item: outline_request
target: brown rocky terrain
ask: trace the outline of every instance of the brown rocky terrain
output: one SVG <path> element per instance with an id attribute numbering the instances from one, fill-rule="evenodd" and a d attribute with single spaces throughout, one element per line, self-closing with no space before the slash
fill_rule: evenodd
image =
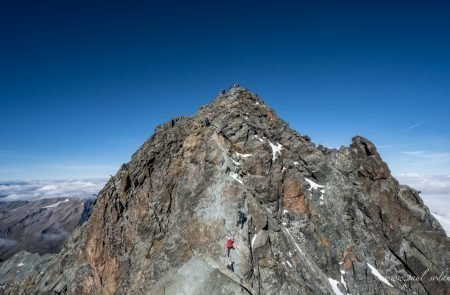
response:
<path id="1" fill-rule="evenodd" d="M 314 145 L 309 138 L 294 131 L 256 95 L 243 88 L 234 88 L 201 108 L 195 116 L 176 118 L 158 127 L 156 131 L 106 185 L 99 194 L 88 222 L 73 231 L 60 254 L 41 256 L 22 252 L 0 265 L 0 293 L 7 294 L 440 294 L 449 294 L 449 280 L 434 278 L 446 272 L 450 262 L 450 240 L 424 204 L 416 190 L 398 183 L 372 143 L 363 137 L 354 137 L 350 146 L 332 149 Z M 242 210 L 248 217 L 242 229 L 236 226 L 237 210 Z M 235 239 L 235 247 L 227 258 L 225 244 L 230 237 Z M 425 273 L 421 280 L 406 280 L 412 276 L 420 277 Z M 233 261 L 234 271 L 226 267 Z"/>
<path id="2" fill-rule="evenodd" d="M 0 202 L 0 262 L 9 258 L 21 250 L 25 250 L 29 252 L 42 254 L 49 253 L 56 253 L 60 251 L 67 236 L 75 227 L 84 222 L 87 217 L 92 200 L 72 198 L 55 198 L 51 199 L 44 199 L 29 201 L 22 201 Z"/>

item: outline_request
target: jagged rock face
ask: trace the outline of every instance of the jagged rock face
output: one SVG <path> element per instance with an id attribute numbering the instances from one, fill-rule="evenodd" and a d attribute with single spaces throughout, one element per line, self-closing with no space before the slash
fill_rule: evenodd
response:
<path id="1" fill-rule="evenodd" d="M 60 251 L 67 236 L 76 226 L 84 222 L 87 217 L 92 200 L 88 200 L 75 198 L 53 198 L 28 201 L 22 201 L 0 202 L 0 261 L 6 260 L 21 250 L 25 250 L 29 252 L 42 254 L 49 253 L 56 253 Z"/>
<path id="2" fill-rule="evenodd" d="M 351 145 L 338 150 L 315 146 L 308 137 L 296 133 L 254 94 L 242 88 L 234 88 L 199 110 L 196 116 L 177 118 L 157 128 L 155 133 L 110 180 L 100 193 L 88 222 L 73 233 L 62 252 L 50 258 L 33 256 L 27 258 L 38 270 L 14 279 L 11 275 L 23 259 L 18 254 L 0 268 L 0 283 L 5 293 L 132 294 L 448 294 L 449 282 L 426 280 L 402 282 L 384 279 L 390 277 L 406 278 L 409 274 L 420 277 L 428 268 L 427 277 L 439 275 L 450 265 L 450 242 L 442 228 L 432 216 L 414 189 L 400 185 L 393 177 L 372 143 L 361 137 L 354 137 Z M 245 212 L 247 219 L 242 229 L 235 224 L 238 210 Z M 236 240 L 228 258 L 225 244 L 230 237 Z M 234 273 L 225 266 L 233 261 Z"/>

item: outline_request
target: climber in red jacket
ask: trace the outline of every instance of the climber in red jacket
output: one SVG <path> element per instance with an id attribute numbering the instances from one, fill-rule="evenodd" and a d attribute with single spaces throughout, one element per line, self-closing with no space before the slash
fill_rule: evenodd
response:
<path id="1" fill-rule="evenodd" d="M 227 242 L 227 254 L 228 258 L 230 254 L 230 250 L 233 249 L 234 249 L 234 239 L 229 239 Z"/>

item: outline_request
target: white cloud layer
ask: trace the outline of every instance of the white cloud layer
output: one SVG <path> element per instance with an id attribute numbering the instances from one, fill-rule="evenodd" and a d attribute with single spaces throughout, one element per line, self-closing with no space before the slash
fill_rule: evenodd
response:
<path id="1" fill-rule="evenodd" d="M 420 191 L 421 191 L 421 196 L 425 203 L 438 221 L 439 221 L 446 231 L 448 236 L 450 233 L 450 175 L 425 175 L 408 173 L 410 174 L 399 174 L 395 176 L 401 184 L 406 184 Z"/>
<path id="2" fill-rule="evenodd" d="M 18 181 L 0 182 L 0 201 L 30 200 L 65 197 L 66 198 L 93 198 L 102 189 L 107 181 L 108 180 L 103 178 L 101 179 L 86 179 L 64 180 L 48 180 L 26 181 Z"/>
<path id="3" fill-rule="evenodd" d="M 0 182 L 0 201 L 31 200 L 53 198 L 93 198 L 103 188 L 107 181 L 104 177 L 100 179 L 85 179 L 63 180 L 14 181 Z M 409 174 L 399 174 L 394 176 L 403 184 L 406 184 L 422 192 L 421 196 L 425 203 L 433 214 L 439 221 L 446 231 L 450 236 L 450 175 L 431 175 Z"/>
<path id="4" fill-rule="evenodd" d="M 402 151 L 401 153 L 405 154 L 406 155 L 424 159 L 431 160 L 436 160 L 441 161 L 450 159 L 450 153 L 448 152 L 432 152 L 421 150 L 418 150 L 414 151 Z"/>
<path id="5" fill-rule="evenodd" d="M 394 176 L 403 184 L 406 184 L 420 191 L 425 195 L 436 194 L 442 194 L 450 196 L 450 175 L 425 175 L 410 173 L 405 174 L 399 174 Z"/>

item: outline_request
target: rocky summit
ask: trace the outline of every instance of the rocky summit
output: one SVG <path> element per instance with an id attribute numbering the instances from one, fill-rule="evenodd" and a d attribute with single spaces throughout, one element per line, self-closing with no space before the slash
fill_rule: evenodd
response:
<path id="1" fill-rule="evenodd" d="M 372 142 L 357 135 L 348 147 L 333 149 L 315 145 L 308 137 L 293 130 L 255 94 L 243 88 L 237 87 L 221 94 L 192 117 L 178 117 L 156 128 L 155 132 L 105 186 L 99 194 L 89 219 L 71 234 L 60 253 L 42 256 L 21 252 L 1 264 L 0 271 L 0 293 L 5 294 L 415 294 L 449 294 L 450 241 L 415 189 L 398 183 Z"/>

